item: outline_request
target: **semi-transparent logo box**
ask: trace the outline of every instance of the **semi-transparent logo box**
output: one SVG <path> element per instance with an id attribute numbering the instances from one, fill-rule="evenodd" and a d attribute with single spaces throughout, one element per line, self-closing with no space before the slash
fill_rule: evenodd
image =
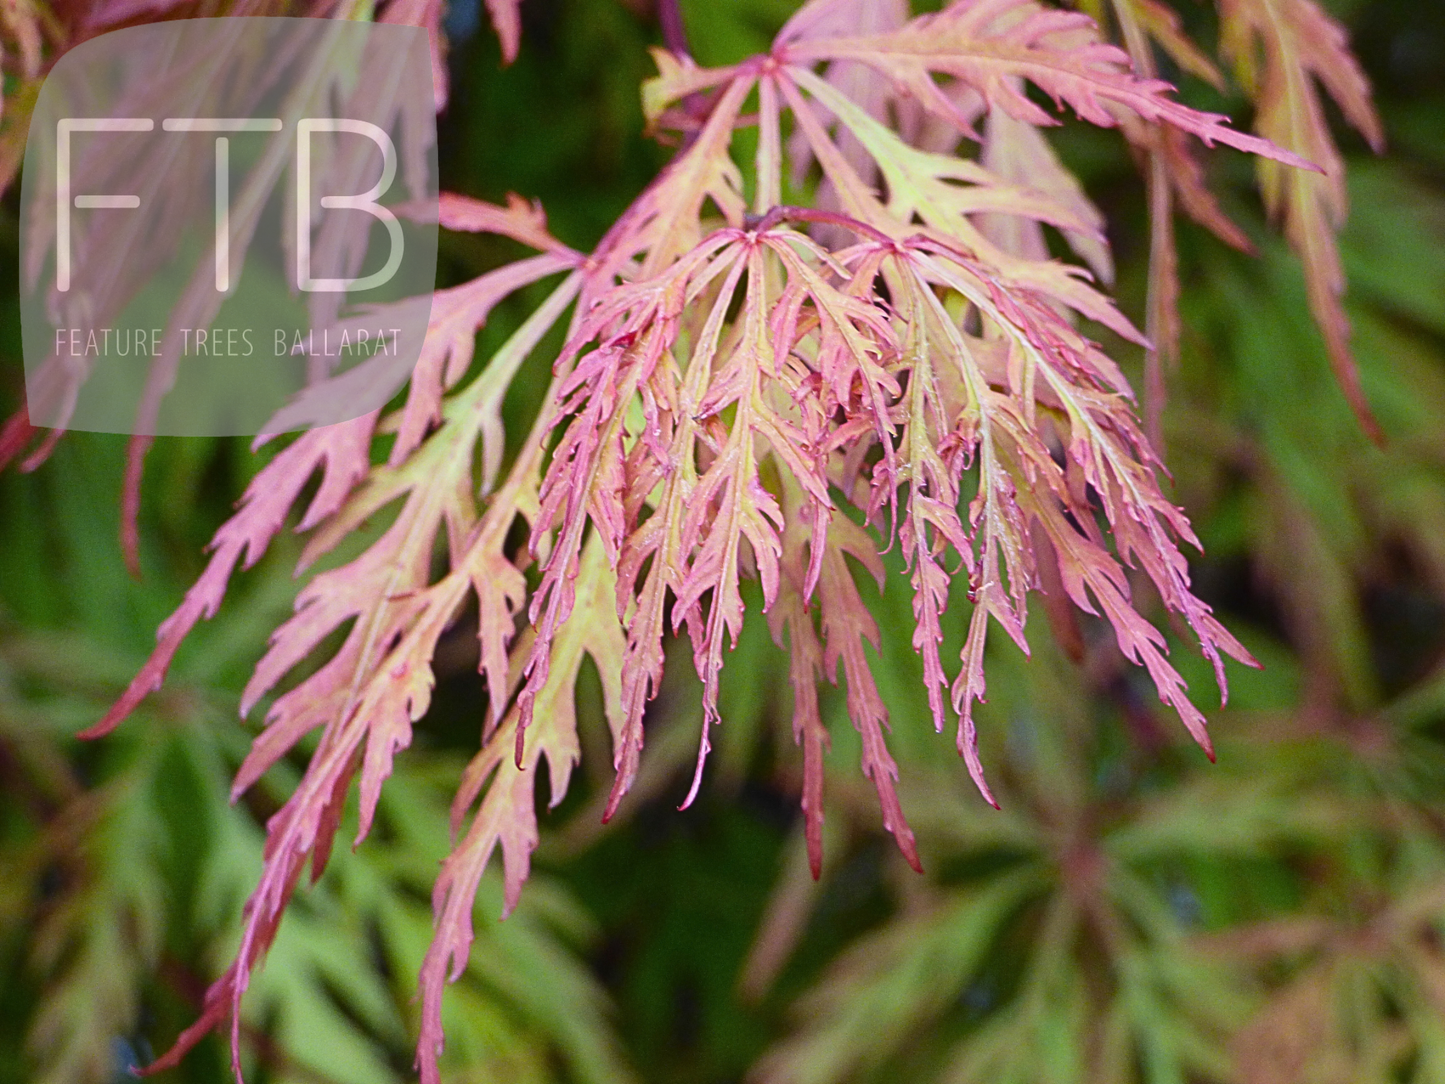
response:
<path id="1" fill-rule="evenodd" d="M 21 193 L 21 309 L 28 412 L 32 423 L 44 427 L 154 435 L 254 435 L 335 423 L 378 409 L 402 387 L 417 361 L 427 328 L 436 263 L 438 177 L 431 59 L 425 31 L 414 27 L 315 19 L 217 17 L 124 28 L 86 42 L 63 55 L 42 86 L 30 125 Z"/>

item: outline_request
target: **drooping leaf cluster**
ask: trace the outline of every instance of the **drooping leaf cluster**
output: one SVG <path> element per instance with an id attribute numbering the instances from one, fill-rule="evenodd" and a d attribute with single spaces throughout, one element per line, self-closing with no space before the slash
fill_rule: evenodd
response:
<path id="1" fill-rule="evenodd" d="M 884 576 L 880 552 L 898 550 L 911 591 L 912 636 L 935 729 L 951 725 L 973 781 L 992 802 L 973 713 L 986 694 L 984 659 L 991 619 L 1026 654 L 1029 595 L 1042 591 L 1052 618 L 1096 614 L 1206 750 L 1210 740 L 1161 630 L 1145 615 L 1156 600 L 1189 629 L 1225 691 L 1224 656 L 1254 661 L 1196 595 L 1183 547 L 1198 545 L 1186 517 L 1161 488 L 1162 465 L 1120 367 L 1094 339 L 1105 334 L 1172 356 L 1179 340 L 1170 199 L 1229 240 L 1245 244 L 1203 186 L 1199 141 L 1259 155 L 1267 200 L 1305 260 L 1311 298 L 1347 392 L 1365 415 L 1348 354 L 1333 233 L 1342 212 L 1340 169 L 1311 78 L 1318 74 L 1362 131 L 1376 131 L 1365 90 L 1327 17 L 1305 0 L 1287 17 L 1271 6 L 1221 6 L 1239 64 L 1263 41 L 1257 138 L 1179 103 L 1153 72 L 1152 39 L 1192 71 L 1215 74 L 1162 8 L 1121 2 L 1109 11 L 1127 49 L 1108 43 L 1090 18 L 1023 0 L 966 0 L 914 18 L 899 5 L 814 0 L 787 22 L 768 53 L 717 69 L 664 50 L 643 99 L 649 121 L 681 149 L 589 254 L 554 239 L 538 206 L 442 197 L 443 228 L 504 236 L 538 253 L 436 294 L 428 343 L 398 410 L 300 434 L 264 466 L 212 543 L 208 566 L 160 631 L 158 649 L 90 735 L 106 734 L 158 687 L 185 637 L 219 609 L 233 573 L 256 563 L 297 509 L 307 540 L 297 571 L 328 563 L 306 582 L 243 693 L 242 715 L 266 701 L 266 726 L 237 772 L 232 795 L 245 793 L 302 742 L 315 742 L 304 772 L 268 823 L 262 879 L 246 905 L 238 955 L 164 1065 L 229 1016 L 239 1072 L 241 999 L 307 866 L 320 877 L 356 782 L 359 844 L 371 828 L 395 760 L 430 705 L 439 640 L 473 606 L 487 696 L 481 748 L 458 782 L 451 818 L 458 839 L 433 888 L 436 934 L 421 966 L 421 1077 L 437 1080 L 444 988 L 469 965 L 475 897 L 494 850 L 502 849 L 507 911 L 516 906 L 538 836 L 534 794 L 544 758 L 552 803 L 561 802 L 580 752 L 573 689 L 588 657 L 601 675 L 616 774 L 607 817 L 638 778 L 649 706 L 661 689 L 670 639 L 685 634 L 703 690 L 701 732 L 688 804 L 697 796 L 719 711 L 719 676 L 744 627 L 751 580 L 789 667 L 811 872 L 823 867 L 823 758 L 831 737 L 818 703 L 821 679 L 841 684 L 884 825 L 912 865 L 920 864 L 888 744 L 889 708 L 873 668 L 881 634 L 856 573 Z M 1144 156 L 1156 220 L 1147 337 L 1102 292 L 1113 270 L 1101 217 L 1040 132 L 1067 111 L 1093 126 L 1119 127 Z M 508 435 L 502 409 L 517 373 L 560 332 L 550 384 L 530 432 Z M 543 281 L 552 292 L 482 366 L 473 366 L 474 337 L 504 298 Z M 942 652 L 946 615 L 967 603 L 970 623 L 957 662 Z M 516 4 L 487 4 L 509 57 L 517 50 Z M 441 8 L 391 4 L 382 16 L 436 27 Z M 388 524 L 365 552 L 338 560 L 351 536 L 375 518 Z M 0 455 L 16 454 L 32 436 L 18 418 L 0 439 Z M 1052 257 L 1051 229 L 1093 270 Z M 129 493 L 137 492 L 145 441 L 134 444 Z"/>

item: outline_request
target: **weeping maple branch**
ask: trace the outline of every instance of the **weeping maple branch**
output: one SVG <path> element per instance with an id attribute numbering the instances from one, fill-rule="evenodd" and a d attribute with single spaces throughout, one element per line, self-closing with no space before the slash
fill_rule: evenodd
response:
<path id="1" fill-rule="evenodd" d="M 202 1016 L 152 1069 L 173 1064 L 208 1030 L 229 1018 L 238 1077 L 242 998 L 307 864 L 321 875 L 353 783 L 361 795 L 356 843 L 368 834 L 382 787 L 431 700 L 433 655 L 441 635 L 474 600 L 488 704 L 478 753 L 459 781 L 452 826 L 459 836 L 433 892 L 436 935 L 420 973 L 423 1019 L 416 1060 L 424 1082 L 440 1079 L 442 993 L 469 959 L 476 889 L 500 849 L 507 911 L 517 902 L 537 839 L 535 780 L 545 758 L 553 803 L 562 800 L 580 752 L 573 696 L 584 656 L 601 674 L 615 770 L 609 817 L 634 783 L 672 638 L 687 635 L 704 713 L 687 805 L 698 795 L 720 710 L 719 676 L 747 618 L 743 581 L 756 579 L 774 639 L 788 651 L 810 868 L 820 872 L 826 729 L 819 686 L 840 681 L 884 825 L 911 866 L 922 865 L 897 789 L 888 708 L 871 671 L 881 634 L 855 579 L 855 565 L 885 584 L 880 551 L 901 547 L 934 727 L 955 724 L 955 746 L 990 803 L 973 710 L 985 697 L 988 634 L 995 624 L 1023 652 L 1030 594 L 1051 584 L 1055 604 L 1099 615 L 1207 753 L 1210 738 L 1158 627 L 1135 605 L 1130 573 L 1142 573 L 1167 611 L 1183 618 L 1226 692 L 1224 657 L 1254 661 L 1193 592 L 1183 547 L 1198 545 L 1185 515 L 1162 494 L 1158 451 L 1142 430 L 1121 368 L 1077 326 L 1082 317 L 1150 347 L 1083 267 L 1050 259 L 1041 227 L 1054 226 L 1105 280 L 1111 264 L 1100 217 L 1038 132 L 1061 121 L 1028 95 L 1032 86 L 1089 123 L 1147 134 L 1181 203 L 1209 218 L 1213 206 L 1178 148 L 1188 136 L 1259 155 L 1290 196 L 1287 227 L 1331 206 L 1311 186 L 1316 144 L 1300 138 L 1283 147 L 1181 104 L 1081 15 L 1022 0 L 959 0 L 934 15 L 866 14 L 858 0 L 811 0 L 785 25 L 768 54 L 712 70 L 691 61 L 676 2 L 658 8 L 668 46 L 642 96 L 650 124 L 686 132 L 685 146 L 586 256 L 550 236 L 539 207 L 443 197 L 442 226 L 504 234 L 537 253 L 434 296 L 427 343 L 400 410 L 304 433 L 273 457 L 215 536 L 207 569 L 159 633 L 156 651 L 90 737 L 109 731 L 160 683 L 183 637 L 218 610 L 232 573 L 257 561 L 319 471 L 320 484 L 301 518 L 303 571 L 369 520 L 389 514 L 389 524 L 360 556 L 309 578 L 242 695 L 245 715 L 339 629 L 341 645 L 274 701 L 235 783 L 239 794 L 308 733 L 320 738 L 297 788 L 268 824 L 264 872 L 247 906 L 237 959 L 208 993 Z M 563 336 L 539 416 L 509 463 L 501 410 L 508 388 L 556 327 Z M 549 295 L 484 364 L 474 365 L 475 336 L 498 302 L 526 285 L 557 279 Z M 815 206 L 782 206 L 787 179 L 816 166 L 823 182 Z M 488 2 L 509 60 L 519 27 L 516 0 Z M 14 454 L 32 433 L 14 421 L 0 436 L 0 452 Z M 940 649 L 953 623 L 967 629 L 956 662 Z M 749 160 L 733 156 L 737 130 L 757 126 Z M 371 464 L 373 441 L 394 434 L 386 463 Z"/>

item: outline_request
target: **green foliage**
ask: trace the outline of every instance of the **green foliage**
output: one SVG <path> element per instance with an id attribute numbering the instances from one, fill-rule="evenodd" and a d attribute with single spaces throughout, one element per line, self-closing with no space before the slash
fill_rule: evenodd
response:
<path id="1" fill-rule="evenodd" d="M 1236 170 L 1221 162 L 1222 203 L 1262 251 L 1249 259 L 1193 225 L 1179 224 L 1181 335 L 1161 423 L 1174 490 L 1204 542 L 1193 583 L 1264 668 L 1232 668 L 1228 707 L 1205 705 L 1218 763 L 1185 742 L 1100 620 L 1036 606 L 1027 629 L 1032 659 L 998 636 L 988 647 L 988 701 L 976 709 L 982 759 L 1001 810 L 988 809 L 931 719 L 903 553 L 889 551 L 883 592 L 857 578 L 881 635 L 865 652 L 892 720 L 890 743 L 925 874 L 912 873 L 884 834 L 843 689 L 820 686 L 819 712 L 830 733 L 821 879 L 810 877 L 787 658 L 774 648 L 758 590 L 743 585 L 747 618 L 720 680 L 713 769 L 695 806 L 681 815 L 705 704 L 684 644 L 673 644 L 631 798 L 602 826 L 611 781 L 599 666 L 578 663 L 579 772 L 563 804 L 541 816 L 534 874 L 505 922 L 501 871 L 482 876 L 467 967 L 444 1001 L 446 1081 L 822 1084 L 908 1080 L 958 1084 L 1438 1084 L 1445 1081 L 1445 402 L 1444 26 L 1428 4 L 1364 0 L 1346 10 L 1397 154 L 1375 162 L 1347 141 L 1350 217 L 1339 238 L 1353 361 L 1387 444 L 1371 445 L 1332 378 L 1305 275 Z M 261 864 L 265 822 L 291 795 L 313 745 L 281 759 L 237 805 L 228 796 L 251 736 L 230 715 L 268 634 L 289 612 L 298 547 L 285 537 L 179 653 L 166 688 L 100 745 L 71 737 L 100 717 L 144 661 L 153 631 L 204 566 L 199 550 L 257 467 L 243 446 L 194 439 L 159 442 L 147 467 L 139 583 L 129 579 L 115 543 L 123 448 L 117 440 L 72 434 L 38 474 L 0 474 L 0 1082 L 110 1083 L 172 1044 L 230 958 Z M 375 829 L 360 848 L 338 847 L 317 884 L 298 893 L 244 1005 L 243 1046 L 248 1081 L 332 1084 L 409 1080 L 421 1014 L 415 983 L 433 937 L 431 887 L 450 846 L 450 800 L 488 710 L 467 619 L 439 639 L 433 705 L 378 800 Z M 455 43 L 443 159 L 448 187 L 499 202 L 512 189 L 544 198 L 556 236 L 586 251 L 659 166 L 635 94 L 655 27 L 612 0 L 527 0 L 519 60 L 507 69 L 487 33 Z M 1150 281 L 1144 192 L 1118 139 L 1066 137 L 1057 144 L 1110 219 L 1122 310 L 1144 322 Z M 683 5 L 701 63 L 728 63 L 766 46 L 791 4 Z M 448 233 L 445 274 L 461 282 L 516 256 L 510 240 Z M 542 396 L 543 366 L 528 365 L 505 402 L 509 462 Z M 478 337 L 478 357 L 490 356 L 547 291 L 510 298 Z M 224 1042 L 212 1039 L 166 1078 L 213 1084 L 228 1078 Z M 941 615 L 944 658 L 963 648 L 970 613 L 960 600 Z M 1212 679 L 1171 627 L 1171 658 L 1194 691 Z M 1119 347 L 1129 377 L 1141 384 L 1143 351 Z M 1208 46 L 1203 11 L 1181 5 L 1191 33 Z M 1186 101 L 1220 101 L 1196 80 L 1185 80 Z M 382 535 L 385 514 L 343 556 Z M 354 798 L 340 829 L 356 834 Z"/>

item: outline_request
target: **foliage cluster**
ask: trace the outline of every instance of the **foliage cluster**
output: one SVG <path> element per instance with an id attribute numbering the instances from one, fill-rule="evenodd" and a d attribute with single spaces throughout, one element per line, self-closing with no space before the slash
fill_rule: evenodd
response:
<path id="1" fill-rule="evenodd" d="M 1326 102 L 1376 147 L 1383 133 L 1341 25 L 1310 0 L 1221 2 L 1217 22 L 1141 0 L 1062 11 L 1021 0 L 968 0 L 913 18 L 899 5 L 828 0 L 775 18 L 769 38 L 702 8 L 687 11 L 695 62 L 672 35 L 643 94 L 644 119 L 677 153 L 629 204 L 634 138 L 614 127 L 615 223 L 580 186 L 562 195 L 565 244 L 532 203 L 508 198 L 476 133 L 454 127 L 461 195 L 442 198 L 456 284 L 437 291 L 428 350 L 395 410 L 297 436 L 255 470 L 236 448 L 132 441 L 123 468 L 100 438 L 35 439 L 18 414 L 0 443 L 43 473 L 7 481 L 5 629 L 1 713 L 8 880 L 0 909 L 33 933 L 6 947 L 45 992 L 27 1019 L 31 1063 L 55 1081 L 103 1079 L 201 1011 L 163 1066 L 229 1017 L 235 1072 L 248 1057 L 268 1079 L 388 1080 L 407 1075 L 412 1034 L 423 1079 L 710 1079 L 869 1080 L 1445 1080 L 1442 604 L 1445 593 L 1445 322 L 1438 120 L 1402 112 L 1408 161 L 1344 171 Z M 448 125 L 488 129 L 487 93 L 540 94 L 514 4 L 488 3 L 513 70 L 479 77 L 480 41 L 457 49 Z M 621 9 L 595 3 L 531 34 L 555 55 L 638 41 L 640 25 Z M 8 23 L 31 73 L 83 23 L 36 6 Z M 1241 88 L 1263 140 L 1177 102 L 1157 72 L 1188 76 L 1191 96 Z M 204 516 L 172 507 L 240 474 L 246 495 L 192 569 Z M 1263 232 L 1234 152 L 1205 155 L 1194 137 L 1255 152 L 1263 200 L 1300 262 Z M 125 491 L 121 531 L 152 580 L 126 584 L 93 513 Z M 1221 653 L 1249 663 L 1209 733 L 1184 689 L 1225 677 Z M 655 824 L 654 807 L 678 800 L 722 833 L 707 853 Z M 127 661 L 176 578 L 198 573 L 147 662 Z M 618 898 L 663 911 L 658 947 L 618 940 Z M 242 715 L 265 703 L 267 724 L 250 747 L 217 719 L 239 684 Z M 1177 748 L 1155 694 L 1222 763 L 1206 770 Z M 616 1036 L 598 976 L 629 1006 L 654 1004 Z M 150 543 L 136 525 L 146 456 L 159 520 Z M 442 8 L 394 1 L 380 16 L 439 26 Z M 210 627 L 236 568 L 256 566 L 244 596 Z M 1057 105 L 1124 138 L 1067 128 L 1048 140 Z M 717 886 L 704 873 L 738 853 L 749 885 Z M 953 713 L 961 771 L 931 739 Z M 776 789 L 803 794 L 800 823 L 770 809 Z M 60 735 L 106 732 L 132 712 L 128 726 L 82 752 Z M 1074 172 L 1123 202 L 1107 221 Z M 626 73 L 604 77 L 598 101 L 625 96 Z M 196 973 L 235 960 L 200 1000 Z M 1232 85 L 1197 43 L 1216 36 Z M 878 808 L 900 858 L 877 848 Z M 316 884 L 287 907 L 308 862 Z M 547 872 L 522 891 L 535 850 Z M 1142 421 L 1124 372 L 1138 369 Z M 315 571 L 296 594 L 286 568 Z M 66 575 L 46 557 L 65 538 Z M 715 736 L 717 778 L 701 778 Z"/>

